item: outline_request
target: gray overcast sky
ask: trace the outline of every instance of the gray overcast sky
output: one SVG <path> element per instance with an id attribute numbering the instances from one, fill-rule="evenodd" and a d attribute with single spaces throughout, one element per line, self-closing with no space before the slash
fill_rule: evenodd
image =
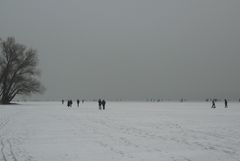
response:
<path id="1" fill-rule="evenodd" d="M 240 0 L 0 0 L 0 37 L 4 39 L 9 36 L 14 36 L 18 42 L 38 50 L 40 61 L 40 67 L 42 71 L 42 81 L 48 90 L 41 98 L 53 99 L 58 98 L 95 98 L 102 97 L 114 99 L 119 98 L 135 99 L 156 98 L 192 98 L 223 97 L 227 96 L 236 98 L 240 97 Z"/>

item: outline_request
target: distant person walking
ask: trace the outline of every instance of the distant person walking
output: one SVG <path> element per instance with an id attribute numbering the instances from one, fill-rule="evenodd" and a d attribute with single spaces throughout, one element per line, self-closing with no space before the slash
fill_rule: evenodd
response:
<path id="1" fill-rule="evenodd" d="M 77 99 L 77 105 L 79 108 L 80 101 L 81 100 Z"/>
<path id="2" fill-rule="evenodd" d="M 105 110 L 106 101 L 103 99 L 101 103 L 103 107 L 103 110 Z"/>
<path id="3" fill-rule="evenodd" d="M 102 103 L 101 99 L 98 100 L 99 110 L 101 110 Z"/>
<path id="4" fill-rule="evenodd" d="M 210 108 L 216 108 L 215 102 L 214 98 L 212 101 L 212 107 Z"/>
<path id="5" fill-rule="evenodd" d="M 67 107 L 70 107 L 70 100 L 68 100 L 67 103 Z"/>
<path id="6" fill-rule="evenodd" d="M 72 107 L 73 102 L 71 101 L 73 100 L 68 100 L 67 102 L 67 106 L 70 107 Z"/>
<path id="7" fill-rule="evenodd" d="M 225 108 L 228 108 L 228 102 L 226 98 L 224 101 L 225 104 Z"/>
<path id="8" fill-rule="evenodd" d="M 64 100 L 62 98 L 62 104 L 64 104 Z"/>

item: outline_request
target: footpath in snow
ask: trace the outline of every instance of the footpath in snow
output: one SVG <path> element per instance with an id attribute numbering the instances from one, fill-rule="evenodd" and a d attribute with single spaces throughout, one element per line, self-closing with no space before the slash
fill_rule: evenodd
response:
<path id="1" fill-rule="evenodd" d="M 72 108 L 68 108 L 59 102 L 30 102 L 19 105 L 0 105 L 0 161 L 240 161 L 240 103 L 229 103 L 229 108 L 225 109 L 223 103 L 217 103 L 217 109 L 211 109 L 211 103 L 153 103 L 121 102 L 120 103 L 108 102 L 105 111 L 99 111 L 97 103 L 91 103 L 87 102 L 77 107 L 75 102 Z"/>

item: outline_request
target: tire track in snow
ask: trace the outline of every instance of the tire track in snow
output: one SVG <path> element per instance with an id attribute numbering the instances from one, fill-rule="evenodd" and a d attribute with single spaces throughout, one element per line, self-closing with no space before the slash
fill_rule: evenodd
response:
<path id="1" fill-rule="evenodd" d="M 1 147 L 2 145 L 1 149 L 1 153 L 4 161 L 7 161 L 4 151 L 5 146 L 4 145 L 3 141 L 1 139 Z"/>
<path id="2" fill-rule="evenodd" d="M 8 138 L 7 143 L 9 144 L 9 148 L 11 156 L 14 161 L 18 161 L 16 158 L 15 154 L 14 154 L 11 142 L 10 142 Z"/>
<path id="3" fill-rule="evenodd" d="M 0 134 L 1 142 L 1 155 L 3 159 L 3 161 L 8 161 L 6 156 L 4 152 L 5 146 L 5 145 L 3 141 L 2 137 Z M 1 130 L 8 124 L 9 120 L 8 118 L 2 118 L 4 119 L 0 120 L 0 130 Z"/>
<path id="4" fill-rule="evenodd" d="M 9 139 L 10 136 L 8 135 L 10 134 L 7 128 L 10 121 L 12 121 L 12 117 L 13 118 L 21 112 L 19 111 L 13 111 L 15 112 L 10 112 L 2 113 L 2 115 L 0 115 L 0 160 L 3 161 L 18 161 L 18 160 L 13 149 L 13 146 L 10 140 Z"/>

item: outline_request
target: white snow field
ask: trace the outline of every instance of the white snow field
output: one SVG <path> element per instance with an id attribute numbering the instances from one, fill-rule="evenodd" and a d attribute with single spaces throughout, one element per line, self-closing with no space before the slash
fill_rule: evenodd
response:
<path id="1" fill-rule="evenodd" d="M 211 103 L 152 103 L 122 102 L 116 103 L 112 102 L 108 102 L 105 111 L 99 111 L 97 103 L 87 102 L 77 107 L 75 101 L 72 108 L 68 108 L 59 102 L 31 102 L 18 105 L 0 105 L 0 161 L 240 161 L 240 103 L 229 103 L 229 108 L 225 110 L 223 103 L 217 102 L 217 109 L 210 109 Z"/>

